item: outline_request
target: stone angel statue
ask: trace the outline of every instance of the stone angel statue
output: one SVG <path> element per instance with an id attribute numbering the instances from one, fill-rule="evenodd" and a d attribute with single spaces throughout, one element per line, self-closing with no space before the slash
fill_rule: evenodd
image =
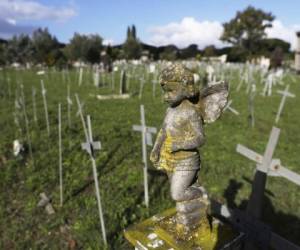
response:
<path id="1" fill-rule="evenodd" d="M 164 100 L 169 104 L 162 127 L 159 132 L 151 154 L 150 159 L 155 167 L 166 172 L 169 178 L 171 187 L 171 197 L 176 203 L 176 208 L 177 212 L 176 219 L 177 225 L 187 228 L 195 227 L 198 223 L 204 206 L 203 199 L 207 196 L 204 188 L 197 183 L 198 175 L 200 168 L 201 158 L 198 148 L 204 144 L 205 138 L 203 128 L 204 124 L 212 123 L 219 118 L 228 100 L 228 84 L 223 82 L 204 88 L 199 91 L 194 82 L 193 73 L 181 64 L 175 63 L 167 67 L 161 72 L 159 80 L 161 86 L 164 94 Z"/>

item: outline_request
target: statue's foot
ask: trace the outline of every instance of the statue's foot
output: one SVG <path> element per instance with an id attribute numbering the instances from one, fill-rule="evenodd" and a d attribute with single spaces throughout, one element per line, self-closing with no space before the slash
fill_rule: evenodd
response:
<path id="1" fill-rule="evenodd" d="M 196 228 L 201 222 L 204 218 L 206 221 L 208 210 L 209 204 L 206 199 L 201 198 L 197 198 L 199 199 L 189 200 L 190 201 L 177 202 L 176 207 L 177 212 L 176 217 L 176 223 L 182 225 L 187 228 L 192 229 Z"/>

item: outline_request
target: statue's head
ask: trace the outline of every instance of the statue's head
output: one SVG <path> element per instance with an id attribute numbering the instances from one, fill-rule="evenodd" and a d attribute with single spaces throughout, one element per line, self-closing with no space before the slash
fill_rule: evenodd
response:
<path id="1" fill-rule="evenodd" d="M 195 87 L 193 73 L 181 64 L 177 63 L 174 63 L 162 70 L 159 78 L 159 82 L 163 90 L 164 94 L 164 100 L 171 106 L 176 106 L 181 103 L 182 100 L 187 99 L 193 98 L 198 92 Z"/>

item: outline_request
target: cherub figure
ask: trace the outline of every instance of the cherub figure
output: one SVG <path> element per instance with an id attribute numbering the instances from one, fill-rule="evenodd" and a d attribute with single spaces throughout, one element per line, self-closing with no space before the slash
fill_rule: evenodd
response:
<path id="1" fill-rule="evenodd" d="M 220 115 L 227 102 L 228 92 L 228 85 L 225 83 L 220 83 L 203 89 L 199 92 L 194 83 L 193 73 L 180 64 L 175 63 L 164 69 L 161 73 L 159 81 L 164 93 L 164 100 L 169 104 L 163 124 L 157 137 L 150 158 L 155 167 L 166 172 L 169 178 L 171 186 L 171 198 L 176 201 L 177 215 L 176 219 L 177 223 L 189 227 L 198 224 L 200 214 L 199 210 L 204 203 L 200 201 L 204 194 L 204 189 L 197 183 L 198 173 L 200 169 L 200 156 L 198 148 L 204 144 L 205 140 L 203 129 L 203 124 L 215 121 Z"/>

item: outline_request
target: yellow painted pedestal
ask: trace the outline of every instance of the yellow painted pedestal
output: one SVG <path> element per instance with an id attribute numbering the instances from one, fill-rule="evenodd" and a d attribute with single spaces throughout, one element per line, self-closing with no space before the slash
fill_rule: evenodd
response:
<path id="1" fill-rule="evenodd" d="M 124 234 L 127 240 L 138 250 L 148 250 L 152 249 L 161 250 L 206 250 L 229 249 L 239 249 L 237 248 L 224 248 L 225 245 L 237 237 L 238 233 L 233 230 L 229 225 L 225 224 L 214 218 L 210 222 L 204 217 L 199 226 L 195 229 L 187 233 L 184 233 L 176 228 L 175 217 L 177 209 L 173 208 L 154 216 L 138 224 L 132 226 L 125 230 Z"/>

